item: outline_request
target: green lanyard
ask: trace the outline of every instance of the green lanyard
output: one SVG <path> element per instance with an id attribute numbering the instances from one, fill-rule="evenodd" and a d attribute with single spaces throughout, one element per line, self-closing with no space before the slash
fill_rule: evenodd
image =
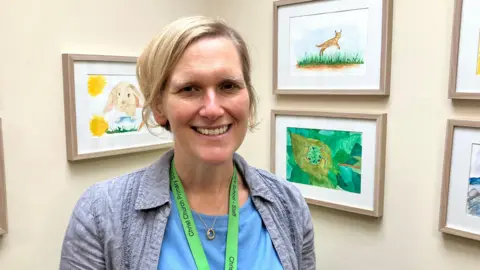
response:
<path id="1" fill-rule="evenodd" d="M 200 240 L 185 193 L 172 158 L 170 174 L 170 181 L 176 204 L 180 214 L 180 218 L 182 222 L 183 228 L 196 264 L 198 270 L 209 270 L 210 268 Z M 238 182 L 235 167 L 230 188 L 229 211 L 226 249 L 225 270 L 233 270 L 237 269 L 238 241 L 239 222 L 238 187 Z"/>

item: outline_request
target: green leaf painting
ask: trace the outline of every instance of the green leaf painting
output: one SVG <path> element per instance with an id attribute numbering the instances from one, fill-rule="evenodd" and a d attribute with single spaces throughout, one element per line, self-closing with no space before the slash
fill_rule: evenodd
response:
<path id="1" fill-rule="evenodd" d="M 296 128 L 287 128 L 287 180 L 293 182 L 325 188 L 341 190 L 354 193 L 361 193 L 361 174 L 362 152 L 362 134 L 358 132 Z"/>

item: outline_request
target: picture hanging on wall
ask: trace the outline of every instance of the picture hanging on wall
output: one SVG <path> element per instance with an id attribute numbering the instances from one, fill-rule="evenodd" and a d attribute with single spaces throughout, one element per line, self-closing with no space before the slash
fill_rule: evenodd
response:
<path id="1" fill-rule="evenodd" d="M 67 144 L 67 156 L 69 161 L 102 157 L 137 152 L 172 147 L 173 140 L 171 133 L 161 127 L 157 127 L 148 129 L 142 118 L 142 109 L 145 101 L 138 84 L 136 77 L 136 57 L 74 54 L 63 54 L 64 86 Z"/>
<path id="2" fill-rule="evenodd" d="M 273 40 L 273 94 L 302 95 L 389 95 L 392 11 L 393 5 L 391 0 L 282 0 L 274 2 L 273 7 L 274 19 Z"/>
<path id="3" fill-rule="evenodd" d="M 441 200 L 440 223 L 440 231 L 451 234 L 476 240 L 480 240 L 480 121 L 455 120 L 449 119 L 447 125 L 447 131 L 445 147 L 445 154 Z"/>
<path id="4" fill-rule="evenodd" d="M 2 235 L 7 234 L 8 230 L 7 221 L 7 210 L 6 191 L 5 168 L 4 161 L 5 163 L 4 154 L 3 141 L 2 124 L 2 120 L 0 117 L 0 235 Z"/>
<path id="5" fill-rule="evenodd" d="M 449 98 L 454 99 L 480 99 L 480 16 L 478 16 L 478 10 L 480 10 L 480 1 L 476 0 L 455 0 L 454 17 L 451 50 L 451 60 L 449 90 Z"/>
<path id="6" fill-rule="evenodd" d="M 384 170 L 387 114 L 357 114 L 307 111 L 273 110 L 271 124 L 272 139 L 271 154 L 271 172 L 291 182 L 299 188 L 308 203 L 341 210 L 370 216 L 379 217 L 383 215 Z"/>

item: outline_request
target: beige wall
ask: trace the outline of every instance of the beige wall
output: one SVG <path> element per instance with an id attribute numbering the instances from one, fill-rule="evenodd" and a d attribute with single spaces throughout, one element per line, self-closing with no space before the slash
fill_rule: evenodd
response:
<path id="1" fill-rule="evenodd" d="M 85 188 L 95 182 L 141 167 L 157 158 L 162 152 L 136 154 L 133 158 L 124 156 L 68 164 L 65 159 L 65 146 L 61 60 L 60 53 L 67 52 L 138 55 L 145 44 L 165 23 L 179 16 L 195 14 L 213 14 L 221 16 L 242 32 L 251 48 L 253 63 L 253 80 L 260 97 L 260 118 L 262 122 L 257 132 L 248 135 L 240 151 L 253 165 L 269 169 L 270 109 L 275 108 L 294 108 L 342 111 L 386 111 L 389 115 L 384 219 L 378 220 L 317 207 L 310 208 L 315 221 L 318 268 L 332 270 L 354 269 L 404 270 L 449 269 L 476 270 L 479 266 L 480 243 L 439 234 L 437 227 L 445 119 L 452 116 L 475 117 L 480 110 L 471 102 L 452 105 L 446 98 L 448 77 L 451 20 L 453 9 L 453 0 L 403 0 L 395 2 L 394 15 L 391 97 L 385 100 L 366 98 L 355 100 L 349 98 L 301 97 L 275 97 L 271 95 L 272 2 L 268 0 L 181 0 L 170 1 L 146 0 L 135 3 L 126 0 L 92 1 L 26 1 L 2 0 L 0 7 L 0 25 L 2 61 L 0 65 L 0 115 L 4 123 L 9 226 L 10 234 L 0 239 L 0 269 L 56 269 L 64 230 L 73 205 Z M 259 151 L 259 140 L 265 149 Z"/>
<path id="2" fill-rule="evenodd" d="M 254 68 L 253 80 L 261 98 L 261 115 L 265 119 L 258 132 L 249 136 L 241 150 L 254 165 L 269 168 L 269 132 L 270 119 L 269 113 L 272 108 L 285 108 L 356 112 L 388 112 L 385 202 L 384 219 L 378 220 L 317 207 L 310 207 L 315 221 L 317 260 L 317 269 L 334 270 L 354 269 L 359 270 L 480 270 L 480 242 L 465 240 L 457 237 L 443 236 L 437 229 L 446 118 L 456 116 L 478 119 L 480 110 L 476 102 L 464 102 L 452 104 L 447 98 L 451 30 L 454 0 L 396 0 L 394 6 L 391 83 L 391 95 L 388 99 L 336 97 L 276 97 L 271 95 L 272 61 L 272 1 L 244 0 L 219 1 L 221 15 L 242 32 L 252 49 Z M 265 151 L 259 151 L 259 144 L 253 140 L 261 141 Z"/>
<path id="3" fill-rule="evenodd" d="M 152 36 L 169 21 L 183 15 L 209 14 L 211 1 L 171 0 L 107 0 L 98 1 L 88 0 L 76 1 L 54 0 L 37 1 L 29 0 L 0 0 L 0 49 L 2 61 L 0 65 L 0 115 L 4 122 L 9 231 L 8 235 L 0 239 L 0 270 L 23 269 L 58 269 L 59 253 L 63 236 L 73 205 L 86 187 L 97 181 L 141 167 L 157 158 L 161 153 L 157 152 L 82 162 L 71 165 L 66 162 L 65 145 L 64 118 L 61 52 L 126 55 L 138 55 Z"/>

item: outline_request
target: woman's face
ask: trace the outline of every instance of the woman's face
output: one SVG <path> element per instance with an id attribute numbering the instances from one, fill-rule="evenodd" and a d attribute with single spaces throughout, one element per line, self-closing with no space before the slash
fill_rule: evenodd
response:
<path id="1" fill-rule="evenodd" d="M 175 140 L 175 150 L 181 152 L 185 156 L 191 157 L 201 162 L 214 163 L 219 163 L 231 160 L 232 155 L 242 143 L 247 131 L 249 115 L 249 96 L 243 76 L 241 61 L 235 46 L 230 39 L 216 37 L 218 38 L 204 38 L 189 46 L 175 67 L 162 97 L 162 115 L 156 115 L 157 123 L 165 124 L 168 119 Z"/>

